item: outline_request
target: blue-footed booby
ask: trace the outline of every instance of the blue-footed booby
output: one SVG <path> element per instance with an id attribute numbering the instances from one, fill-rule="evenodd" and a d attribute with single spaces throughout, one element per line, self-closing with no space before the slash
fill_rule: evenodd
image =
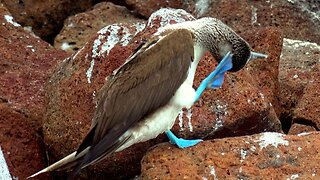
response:
<path id="1" fill-rule="evenodd" d="M 182 108 L 190 108 L 199 98 L 205 89 L 220 87 L 223 81 L 224 73 L 228 71 L 234 72 L 240 70 L 251 59 L 258 57 L 266 57 L 266 55 L 252 52 L 247 42 L 221 21 L 214 18 L 204 18 L 166 26 L 138 48 L 134 52 L 120 68 L 116 69 L 101 89 L 98 98 L 98 104 L 94 115 L 91 129 L 79 147 L 77 151 L 30 177 L 46 172 L 69 167 L 74 167 L 73 175 L 77 174 L 81 169 L 98 162 L 105 157 L 114 152 L 120 151 L 136 143 L 146 141 L 155 138 L 162 133 L 166 133 L 171 142 L 182 148 L 188 147 L 196 144 L 202 140 L 185 140 L 176 137 L 170 130 L 174 124 L 176 118 Z M 198 63 L 206 51 L 210 52 L 219 63 L 216 69 L 204 80 L 196 91 L 193 87 L 194 77 Z"/>

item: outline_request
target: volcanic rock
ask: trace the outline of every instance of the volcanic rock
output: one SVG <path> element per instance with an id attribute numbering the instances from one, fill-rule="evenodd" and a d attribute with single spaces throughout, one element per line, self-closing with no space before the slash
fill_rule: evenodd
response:
<path id="1" fill-rule="evenodd" d="M 299 1 L 279 0 L 257 1 L 235 0 L 216 0 L 214 1 L 210 1 L 202 8 L 203 14 L 202 16 L 208 16 L 215 17 L 223 21 L 237 32 L 245 32 L 255 27 L 267 27 L 269 26 L 276 27 L 282 30 L 285 38 L 296 39 L 313 42 L 320 43 L 320 3 L 313 1 L 307 1 L 303 0 Z M 198 0 L 201 2 L 205 2 L 205 0 Z"/>
<path id="2" fill-rule="evenodd" d="M 320 179 L 319 165 L 320 157 L 320 152 L 318 148 L 320 144 L 320 133 L 318 132 L 295 135 L 285 135 L 278 133 L 265 132 L 251 136 L 218 139 L 205 141 L 200 143 L 196 146 L 182 150 L 168 143 L 164 143 L 156 146 L 148 152 L 142 161 L 142 173 L 140 179 L 144 180 L 151 179 L 259 179 L 263 178 L 272 179 Z"/>
<path id="3" fill-rule="evenodd" d="M 30 28 L 37 35 L 42 38 L 46 40 L 52 41 L 54 37 L 59 31 L 62 27 L 64 19 L 69 16 L 85 10 L 91 7 L 94 1 L 90 0 L 84 0 L 80 1 L 72 0 L 52 0 L 48 1 L 28 0 L 19 0 L 21 1 L 13 0 L 0 0 L 10 12 L 17 22 L 19 22 L 22 26 Z"/>
<path id="4" fill-rule="evenodd" d="M 143 29 L 145 25 L 142 22 L 142 20 L 136 18 L 131 14 L 129 10 L 122 6 L 115 5 L 109 2 L 103 2 L 94 6 L 91 10 L 68 17 L 64 22 L 64 26 L 59 34 L 56 36 L 54 44 L 55 48 L 60 48 L 70 53 L 75 52 L 79 49 L 82 48 L 87 41 L 90 40 L 90 37 L 95 35 L 97 31 L 106 26 L 116 23 L 135 23 L 136 27 L 139 27 Z"/>

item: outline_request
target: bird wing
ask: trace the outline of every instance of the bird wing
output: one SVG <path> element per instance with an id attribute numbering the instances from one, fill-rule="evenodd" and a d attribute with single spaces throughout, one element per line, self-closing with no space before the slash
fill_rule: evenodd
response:
<path id="1" fill-rule="evenodd" d="M 187 77 L 189 67 L 193 58 L 193 38 L 192 33 L 187 30 L 179 29 L 155 37 L 151 39 L 133 54 L 129 60 L 124 65 L 120 67 L 102 88 L 100 92 L 98 105 L 94 116 L 93 125 L 91 130 L 80 146 L 77 152 L 78 153 L 90 146 L 90 148 L 84 159 L 80 162 L 75 170 L 76 172 L 82 168 L 99 160 L 105 156 L 113 152 L 127 141 L 129 137 L 118 139 L 129 129 L 145 118 L 148 115 L 168 103 L 176 91 Z"/>

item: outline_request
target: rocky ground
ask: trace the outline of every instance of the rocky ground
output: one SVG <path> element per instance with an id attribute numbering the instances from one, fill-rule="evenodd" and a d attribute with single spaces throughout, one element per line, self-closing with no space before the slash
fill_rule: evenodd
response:
<path id="1" fill-rule="evenodd" d="M 107 77 L 115 69 L 121 65 L 130 54 L 144 39 L 148 39 L 160 27 L 170 24 L 207 16 L 219 18 L 246 39 L 255 51 L 269 54 L 268 59 L 253 61 L 238 73 L 228 73 L 221 89 L 205 91 L 201 100 L 189 110 L 182 110 L 173 128 L 174 133 L 185 138 L 202 138 L 206 140 L 195 147 L 182 150 L 168 144 L 165 136 L 161 135 L 156 139 L 135 145 L 111 156 L 101 162 L 82 171 L 80 179 L 129 179 L 133 178 L 152 179 L 320 179 L 320 169 L 319 132 L 320 126 L 320 64 L 320 1 L 288 0 L 247 1 L 241 0 L 195 0 L 150 1 L 128 0 L 106 2 L 89 0 L 79 1 L 15 1 L 0 0 L 0 128 L 0 146 L 13 179 L 23 179 L 74 151 L 88 131 L 95 108 L 95 96 Z M 195 87 L 199 85 L 201 81 L 217 64 L 211 55 L 206 54 L 200 62 L 195 79 Z M 37 179 L 62 179 L 68 177 L 66 172 L 40 175 Z M 3 173 L 3 162 L 0 156 L 0 180 Z M 167 9 L 158 10 L 162 7 L 180 8 L 185 10 Z"/>

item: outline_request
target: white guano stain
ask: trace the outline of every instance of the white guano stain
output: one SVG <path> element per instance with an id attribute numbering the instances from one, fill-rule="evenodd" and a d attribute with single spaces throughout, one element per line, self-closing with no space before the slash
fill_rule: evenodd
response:
<path id="1" fill-rule="evenodd" d="M 251 6 L 252 11 L 251 24 L 253 25 L 257 23 L 257 8 L 253 6 Z"/>
<path id="2" fill-rule="evenodd" d="M 93 71 L 93 69 L 95 62 L 93 58 L 92 61 L 91 61 L 89 69 L 86 71 L 86 75 L 89 85 L 91 83 L 91 79 Z"/>
<path id="3" fill-rule="evenodd" d="M 146 28 L 146 24 L 143 22 L 138 22 L 134 24 L 134 26 L 136 29 L 136 33 L 134 35 L 138 34 L 140 32 Z"/>
<path id="4" fill-rule="evenodd" d="M 306 136 L 312 134 L 311 132 L 304 132 L 300 133 L 297 135 L 301 137 L 302 136 Z"/>
<path id="5" fill-rule="evenodd" d="M 227 109 L 227 104 L 224 104 L 222 103 L 218 100 L 216 100 L 216 105 L 211 107 L 213 112 L 215 113 L 216 117 L 216 119 L 213 126 L 213 130 L 215 131 L 221 128 L 221 126 L 222 128 L 224 123 L 222 117 L 227 115 L 228 114 Z"/>
<path id="6" fill-rule="evenodd" d="M 319 45 L 316 43 L 306 41 L 296 40 L 284 38 L 283 42 L 283 46 L 290 46 L 295 48 L 304 47 L 310 47 L 312 49 L 316 49 L 320 50 L 320 45 Z"/>
<path id="7" fill-rule="evenodd" d="M 147 26 L 152 27 L 154 26 L 153 21 L 158 18 L 160 18 L 160 27 L 164 27 L 165 25 L 170 24 L 170 21 L 174 21 L 178 23 L 186 21 L 183 17 L 185 17 L 189 19 L 195 19 L 192 15 L 181 9 L 162 8 L 162 9 L 159 10 L 151 14 L 151 15 L 148 20 Z"/>
<path id="8" fill-rule="evenodd" d="M 212 175 L 214 179 L 214 180 L 218 180 L 215 169 L 214 170 L 214 166 L 209 165 L 210 173 L 210 175 Z"/>
<path id="9" fill-rule="evenodd" d="M 180 112 L 179 112 L 178 116 L 180 131 L 184 131 L 184 126 L 185 128 L 184 124 L 183 119 L 185 113 L 183 109 L 182 108 Z M 187 112 L 186 116 L 188 120 L 188 128 L 190 132 L 193 132 L 193 127 L 191 119 L 192 117 L 192 113 L 191 109 L 188 109 Z"/>
<path id="10" fill-rule="evenodd" d="M 35 52 L 35 50 L 33 46 L 31 45 L 27 45 L 26 47 L 31 49 L 32 52 Z"/>
<path id="11" fill-rule="evenodd" d="M 0 180 L 10 180 L 12 179 L 10 173 L 5 159 L 1 148 L 0 146 Z"/>
<path id="12" fill-rule="evenodd" d="M 103 55 L 109 55 L 109 54 L 111 50 L 115 45 L 119 43 L 123 46 L 127 46 L 135 35 L 142 31 L 146 26 L 146 24 L 142 22 L 139 22 L 132 25 L 135 27 L 135 32 L 132 34 L 129 29 L 121 24 L 115 24 L 109 25 L 103 28 L 99 31 L 98 32 L 98 38 L 94 40 L 92 48 L 92 60 L 89 68 L 86 72 L 88 83 L 91 83 L 92 74 L 95 62 L 95 58 L 99 57 Z M 118 35 L 121 34 L 121 36 Z"/>
<path id="13" fill-rule="evenodd" d="M 298 178 L 299 176 L 299 174 L 293 174 L 293 176 L 292 174 L 290 178 L 287 178 L 287 180 L 294 180 Z"/>
<path id="14" fill-rule="evenodd" d="M 197 16 L 198 17 L 200 17 L 205 14 L 208 10 L 210 6 L 210 2 L 212 1 L 209 0 L 197 0 L 195 5 Z"/>
<path id="15" fill-rule="evenodd" d="M 10 15 L 4 15 L 5 20 L 9 23 L 16 27 L 20 27 L 21 25 L 14 21 L 13 22 L 13 17 Z"/>
<path id="16" fill-rule="evenodd" d="M 183 113 L 184 115 L 182 108 L 178 115 L 179 124 L 178 122 L 180 129 L 180 131 L 183 131 L 184 130 L 183 125 Z"/>
<path id="17" fill-rule="evenodd" d="M 60 47 L 60 49 L 64 50 L 64 51 L 68 50 L 72 48 L 71 44 L 70 46 L 68 42 L 63 42 Z"/>
<path id="18" fill-rule="evenodd" d="M 191 109 L 188 109 L 187 112 L 187 116 L 186 116 L 188 120 L 188 125 L 190 133 L 191 132 L 193 132 L 193 128 L 191 120 L 192 116 L 192 112 Z"/>
<path id="19" fill-rule="evenodd" d="M 261 149 L 265 148 L 270 145 L 276 147 L 277 149 L 278 145 L 283 145 L 288 146 L 289 144 L 289 142 L 283 138 L 284 135 L 280 133 L 272 132 L 264 132 L 266 133 L 261 133 L 260 139 L 255 141 L 255 142 L 259 142 L 260 149 L 263 150 Z"/>

